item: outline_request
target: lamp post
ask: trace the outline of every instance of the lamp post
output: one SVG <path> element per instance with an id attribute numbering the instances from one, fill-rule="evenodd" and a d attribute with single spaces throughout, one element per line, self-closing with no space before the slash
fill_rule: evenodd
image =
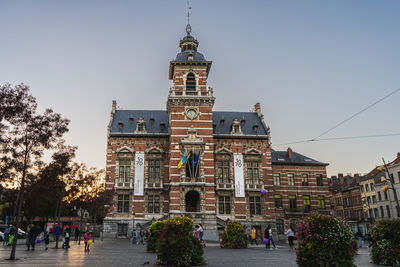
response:
<path id="1" fill-rule="evenodd" d="M 382 158 L 384 165 L 383 164 L 385 172 L 387 175 L 388 179 L 385 179 L 386 183 L 389 182 L 390 186 L 388 184 L 382 188 L 382 191 L 386 192 L 387 191 L 390 189 L 392 189 L 393 190 L 394 198 L 396 202 L 396 205 L 397 217 L 400 217 L 400 208 L 399 201 L 397 195 L 397 193 L 392 180 L 391 179 L 390 174 L 387 168 L 387 166 L 385 162 L 384 158 Z"/>

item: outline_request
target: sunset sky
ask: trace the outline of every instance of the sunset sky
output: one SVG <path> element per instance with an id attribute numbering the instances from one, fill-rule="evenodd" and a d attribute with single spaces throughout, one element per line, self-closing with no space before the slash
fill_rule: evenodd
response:
<path id="1" fill-rule="evenodd" d="M 266 124 L 271 127 L 273 149 L 284 150 L 289 146 L 295 151 L 328 164 L 328 176 L 344 173 L 366 173 L 382 162 L 382 156 L 388 161 L 393 160 L 400 148 L 400 136 L 298 143 L 281 145 L 314 138 L 333 126 L 400 87 L 400 1 L 370 1 L 366 0 L 342 1 L 266 1 L 199 0 L 191 2 L 191 17 L 192 35 L 200 41 L 199 50 L 209 60 L 213 62 L 207 85 L 213 87 L 216 98 L 214 110 L 227 110 L 248 111 L 260 101 Z M 106 130 L 110 117 L 111 103 L 114 98 L 121 109 L 165 109 L 168 91 L 172 84 L 168 79 L 168 65 L 178 52 L 179 39 L 185 36 L 187 2 L 175 0 L 141 1 L 46 1 L 42 0 L 26 1 L 0 0 L 0 85 L 8 82 L 15 85 L 22 82 L 31 86 L 32 93 L 37 99 L 41 111 L 50 107 L 71 120 L 70 131 L 65 137 L 69 144 L 79 146 L 77 160 L 98 168 L 105 168 Z M 320 138 L 330 138 L 400 133 L 400 91 L 388 98 Z"/>

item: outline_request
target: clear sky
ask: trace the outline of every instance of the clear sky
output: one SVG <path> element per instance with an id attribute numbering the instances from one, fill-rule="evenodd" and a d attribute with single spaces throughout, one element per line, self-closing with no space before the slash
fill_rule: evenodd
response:
<path id="1" fill-rule="evenodd" d="M 213 61 L 208 84 L 214 88 L 216 99 L 215 110 L 232 110 L 249 111 L 257 101 L 261 103 L 266 122 L 271 128 L 273 147 L 277 150 L 287 149 L 279 144 L 313 138 L 329 128 L 387 94 L 400 87 L 400 1 L 345 0 L 341 1 L 270 1 L 192 0 L 192 33 L 200 42 L 199 50 L 207 59 Z M 168 64 L 178 51 L 178 42 L 185 34 L 187 1 L 173 0 L 143 1 L 106 1 L 0 0 L 0 84 L 7 82 L 14 84 L 22 82 L 29 85 L 42 110 L 48 106 L 71 120 L 70 131 L 66 136 L 68 143 L 79 146 L 77 159 L 97 168 L 105 168 L 106 131 L 113 98 L 122 109 L 165 109 L 166 98 L 171 83 L 168 79 Z M 292 144 L 293 150 L 329 164 L 328 176 L 343 173 L 365 173 L 381 163 L 381 157 L 391 161 L 400 150 L 400 136 L 391 137 Z M 324 138 L 350 136 L 400 133 L 399 92 L 324 136 Z"/>

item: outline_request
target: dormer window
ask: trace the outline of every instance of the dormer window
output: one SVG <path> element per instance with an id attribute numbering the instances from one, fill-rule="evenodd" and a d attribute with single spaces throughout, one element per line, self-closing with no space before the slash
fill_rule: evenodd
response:
<path id="1" fill-rule="evenodd" d="M 165 125 L 162 121 L 162 123 L 160 123 L 160 130 L 164 130 L 165 129 Z"/>
<path id="2" fill-rule="evenodd" d="M 129 122 L 132 123 L 134 122 L 134 118 L 132 117 L 130 117 Z"/>
<path id="3" fill-rule="evenodd" d="M 150 122 L 152 125 L 155 121 L 155 120 L 152 116 L 152 118 L 150 118 Z"/>
<path id="4" fill-rule="evenodd" d="M 187 76 L 186 81 L 186 91 L 196 91 L 196 82 L 195 75 L 193 73 L 189 73 Z"/>
<path id="5" fill-rule="evenodd" d="M 240 135 L 242 134 L 241 127 L 240 123 L 238 119 L 234 119 L 232 126 L 231 133 L 231 134 L 236 135 Z"/>
<path id="6" fill-rule="evenodd" d="M 191 61 L 194 59 L 193 55 L 191 54 L 188 55 L 188 60 Z"/>
<path id="7" fill-rule="evenodd" d="M 146 133 L 146 127 L 144 119 L 141 116 L 138 120 L 136 127 L 136 133 Z"/>
<path id="8" fill-rule="evenodd" d="M 253 131 L 258 132 L 259 128 L 258 125 L 254 125 L 253 127 Z"/>
<path id="9" fill-rule="evenodd" d="M 122 122 L 118 122 L 118 128 L 121 129 L 123 128 L 123 123 Z"/>

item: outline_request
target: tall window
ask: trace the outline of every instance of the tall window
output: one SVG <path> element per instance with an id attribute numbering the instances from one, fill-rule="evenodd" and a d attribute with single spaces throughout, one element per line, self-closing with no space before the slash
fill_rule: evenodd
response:
<path id="1" fill-rule="evenodd" d="M 308 186 L 308 174 L 302 174 L 302 185 L 304 186 Z"/>
<path id="2" fill-rule="evenodd" d="M 384 210 L 383 206 L 380 206 L 381 217 L 384 218 Z"/>
<path id="3" fill-rule="evenodd" d="M 230 161 L 226 160 L 220 160 L 222 161 L 217 161 L 217 171 L 218 183 L 222 184 L 229 183 L 230 183 Z"/>
<path id="4" fill-rule="evenodd" d="M 318 208 L 321 209 L 325 209 L 325 197 L 323 196 L 318 196 Z"/>
<path id="5" fill-rule="evenodd" d="M 294 174 L 289 173 L 288 175 L 287 173 L 288 181 L 288 185 L 290 186 L 294 186 Z"/>
<path id="6" fill-rule="evenodd" d="M 371 197 L 369 196 L 368 195 L 367 200 L 368 205 L 372 204 L 371 203 Z"/>
<path id="7" fill-rule="evenodd" d="M 147 132 L 146 131 L 146 125 L 144 120 L 141 116 L 138 120 L 136 127 L 136 132 L 143 133 Z"/>
<path id="8" fill-rule="evenodd" d="M 249 198 L 250 210 L 250 214 L 257 215 L 261 215 L 261 198 L 259 197 L 250 196 Z"/>
<path id="9" fill-rule="evenodd" d="M 148 213 L 152 213 L 156 214 L 160 213 L 160 196 L 158 195 L 149 195 L 148 198 L 148 210 L 147 208 Z"/>
<path id="10" fill-rule="evenodd" d="M 219 199 L 219 214 L 231 214 L 231 207 L 230 196 L 220 196 Z"/>
<path id="11" fill-rule="evenodd" d="M 274 196 L 275 200 L 275 204 L 276 208 L 282 208 L 282 196 L 280 195 L 276 195 Z"/>
<path id="12" fill-rule="evenodd" d="M 289 198 L 289 208 L 294 209 L 296 209 L 297 208 L 296 197 L 295 195 L 290 195 Z"/>
<path id="13" fill-rule="evenodd" d="M 374 189 L 374 184 L 372 183 L 370 183 L 370 188 L 372 192 Z"/>
<path id="14" fill-rule="evenodd" d="M 365 184 L 365 191 L 368 192 L 369 192 L 369 184 Z"/>
<path id="15" fill-rule="evenodd" d="M 282 219 L 278 219 L 276 220 L 277 234 L 284 234 L 284 221 Z"/>
<path id="16" fill-rule="evenodd" d="M 386 191 L 384 193 L 385 200 L 388 200 L 388 195 Z"/>
<path id="17" fill-rule="evenodd" d="M 248 183 L 251 184 L 258 184 L 259 182 L 259 162 L 255 161 L 248 161 L 247 164 L 247 175 Z"/>
<path id="18" fill-rule="evenodd" d="M 361 192 L 364 193 L 364 186 L 361 186 Z"/>
<path id="19" fill-rule="evenodd" d="M 317 174 L 316 176 L 317 186 L 323 186 L 323 179 L 322 174 Z"/>
<path id="20" fill-rule="evenodd" d="M 161 164 L 161 160 L 155 159 L 157 160 L 148 160 L 148 182 L 151 183 L 159 183 L 160 181 L 161 175 L 160 168 Z"/>
<path id="21" fill-rule="evenodd" d="M 374 212 L 375 218 L 379 218 L 378 209 L 376 208 L 374 208 Z"/>
<path id="22" fill-rule="evenodd" d="M 186 83 L 186 91 L 196 91 L 196 81 L 195 77 L 193 73 L 189 73 L 187 76 Z"/>
<path id="23" fill-rule="evenodd" d="M 118 210 L 117 208 L 118 213 L 128 213 L 129 211 L 129 198 L 130 196 L 126 194 L 122 195 L 118 195 Z"/>
<path id="24" fill-rule="evenodd" d="M 280 174 L 278 173 L 274 173 L 276 174 L 273 174 L 274 185 L 276 186 L 280 186 Z"/>
<path id="25" fill-rule="evenodd" d="M 130 176 L 131 160 L 127 159 L 120 159 L 119 162 L 119 180 L 122 182 L 129 182 L 130 180 Z"/>
<path id="26" fill-rule="evenodd" d="M 372 203 L 375 204 L 377 203 L 376 198 L 376 197 L 374 194 L 372 197 Z"/>
<path id="27" fill-rule="evenodd" d="M 378 191 L 378 200 L 381 201 L 382 199 L 381 193 L 382 192 Z"/>
<path id="28" fill-rule="evenodd" d="M 396 174 L 398 174 L 398 179 L 400 184 L 400 171 Z"/>
<path id="29" fill-rule="evenodd" d="M 303 200 L 304 208 L 306 209 L 310 209 L 311 207 L 310 196 L 303 196 Z"/>
<path id="30" fill-rule="evenodd" d="M 389 205 L 386 205 L 387 212 L 388 216 L 388 218 L 391 218 L 391 214 Z"/>

